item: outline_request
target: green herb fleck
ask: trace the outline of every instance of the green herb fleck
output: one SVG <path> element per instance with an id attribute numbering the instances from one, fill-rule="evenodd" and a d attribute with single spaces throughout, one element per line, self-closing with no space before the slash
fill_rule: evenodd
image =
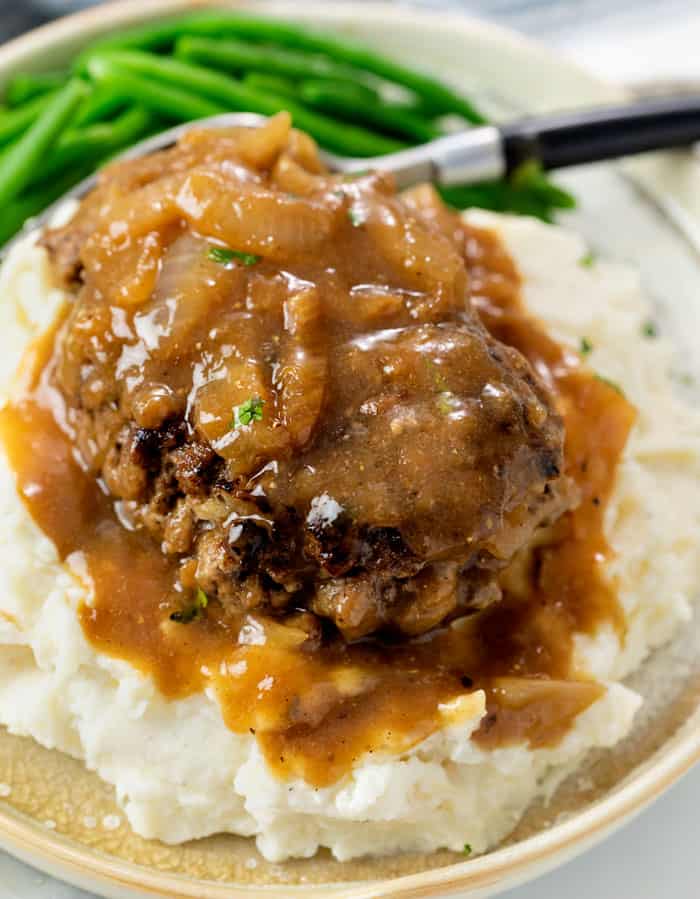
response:
<path id="1" fill-rule="evenodd" d="M 363 169 L 358 171 L 350 172 L 343 174 L 341 180 L 344 182 L 351 182 L 358 179 L 366 176 L 370 174 L 371 170 L 367 169 Z"/>
<path id="2" fill-rule="evenodd" d="M 442 415 L 447 416 L 454 410 L 457 404 L 457 400 L 454 394 L 449 391 L 443 391 L 438 395 L 437 404 L 438 410 Z"/>
<path id="3" fill-rule="evenodd" d="M 179 623 L 188 623 L 200 617 L 203 610 L 207 608 L 209 601 L 208 595 L 200 588 L 198 588 L 193 602 L 186 608 L 180 611 L 173 612 L 170 616 L 170 620 Z"/>
<path id="4" fill-rule="evenodd" d="M 600 374 L 596 374 L 595 376 L 597 380 L 605 384 L 614 390 L 622 396 L 624 396 L 624 393 L 620 385 L 608 378 Z"/>
<path id="5" fill-rule="evenodd" d="M 579 265 L 586 268 L 590 268 L 596 263 L 597 257 L 595 253 L 591 250 L 588 250 L 579 260 Z"/>
<path id="6" fill-rule="evenodd" d="M 587 337 L 583 336 L 580 341 L 580 346 L 579 350 L 581 355 L 585 356 L 590 354 L 593 350 L 593 344 L 591 340 Z"/>
<path id="7" fill-rule="evenodd" d="M 427 369 L 433 380 L 435 385 L 440 391 L 448 391 L 448 385 L 445 376 L 441 370 L 439 365 L 432 359 L 427 358 L 425 360 Z"/>
<path id="8" fill-rule="evenodd" d="M 211 246 L 207 252 L 207 257 L 212 261 L 222 265 L 227 265 L 234 261 L 239 261 L 247 266 L 251 266 L 259 262 L 261 257 L 256 255 L 216 246 Z"/>
<path id="9" fill-rule="evenodd" d="M 576 200 L 570 193 L 557 185 L 547 177 L 540 163 L 533 159 L 529 159 L 520 164 L 511 174 L 505 199 L 506 205 L 492 208 L 507 208 L 528 214 L 533 214 L 551 220 L 550 208 L 573 209 L 576 205 Z"/>
<path id="10" fill-rule="evenodd" d="M 262 420 L 265 401 L 258 397 L 252 397 L 233 409 L 233 413 L 232 428 L 251 425 L 253 422 Z"/>
<path id="11" fill-rule="evenodd" d="M 470 844 L 464 844 L 463 854 L 468 857 L 470 856 L 472 852 L 472 848 Z"/>
<path id="12" fill-rule="evenodd" d="M 541 163 L 533 159 L 528 159 L 519 164 L 511 174 L 510 178 L 510 182 L 512 186 L 519 189 L 526 188 L 533 179 L 537 180 L 543 175 Z"/>
<path id="13" fill-rule="evenodd" d="M 357 228 L 365 224 L 367 217 L 366 212 L 360 208 L 353 206 L 348 209 L 348 217 L 353 226 Z"/>
<path id="14" fill-rule="evenodd" d="M 658 337 L 659 332 L 658 327 L 655 322 L 651 320 L 646 320 L 642 325 L 641 332 L 644 337 L 652 339 Z"/>

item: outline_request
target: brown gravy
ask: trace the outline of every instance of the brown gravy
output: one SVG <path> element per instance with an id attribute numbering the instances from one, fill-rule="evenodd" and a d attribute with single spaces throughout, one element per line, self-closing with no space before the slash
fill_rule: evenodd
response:
<path id="1" fill-rule="evenodd" d="M 441 726 L 437 705 L 478 686 L 487 689 L 488 712 L 475 738 L 484 747 L 526 739 L 533 746 L 556 744 L 578 714 L 603 692 L 598 684 L 568 680 L 574 631 L 590 632 L 604 619 L 624 627 L 614 588 L 602 575 L 602 564 L 611 554 L 603 533 L 603 515 L 635 411 L 622 396 L 555 344 L 521 308 L 516 271 L 493 233 L 469 228 L 467 262 L 481 315 L 493 334 L 519 348 L 554 387 L 566 425 L 566 466 L 583 493 L 580 505 L 556 525 L 554 534 L 531 556 L 524 591 L 516 583 L 500 604 L 419 641 L 392 645 L 332 645 L 316 655 L 304 652 L 291 629 L 257 619 L 240 623 L 248 633 L 243 644 L 228 620 L 211 614 L 183 627 L 166 620 L 173 601 L 174 566 L 147 535 L 127 531 L 116 519 L 110 500 L 75 462 L 72 446 L 58 426 L 40 373 L 52 341 L 44 340 L 38 351 L 38 381 L 32 393 L 1 411 L 0 429 L 23 499 L 38 525 L 55 543 L 62 559 L 80 553 L 89 573 L 94 600 L 79 611 L 85 635 L 96 649 L 127 660 L 153 679 L 166 697 L 180 698 L 214 684 L 227 725 L 237 732 L 256 732 L 270 765 L 283 777 L 299 775 L 319 786 L 335 782 L 364 752 L 405 750 Z"/>
<path id="2" fill-rule="evenodd" d="M 574 632 L 593 632 L 600 622 L 609 621 L 622 633 L 625 625 L 614 587 L 602 574 L 610 550 L 603 531 L 605 509 L 635 412 L 621 394 L 586 368 L 577 355 L 560 348 L 522 306 L 518 273 L 494 233 L 459 224 L 463 231 L 454 245 L 463 247 L 472 301 L 489 333 L 522 352 L 549 387 L 565 423 L 565 470 L 579 488 L 581 502 L 538 536 L 535 547 L 519 554 L 500 575 L 503 600 L 411 639 L 372 635 L 351 643 L 336 633 L 313 647 L 292 615 L 282 620 L 258 608 L 233 614 L 214 602 L 185 625 L 170 617 L 197 585 L 192 572 L 177 554 L 165 554 L 147 529 L 130 529 L 103 482 L 82 464 L 64 395 L 56 389 L 54 344 L 63 322 L 31 348 L 25 368 L 33 373 L 23 394 L 0 412 L 0 433 L 22 497 L 36 523 L 54 542 L 60 555 L 87 583 L 92 599 L 78 610 L 84 634 L 96 650 L 126 660 L 154 681 L 163 695 L 174 700 L 213 687 L 227 725 L 237 733 L 255 733 L 271 767 L 283 778 L 299 776 L 320 787 L 337 781 L 364 753 L 405 751 L 446 723 L 439 706 L 479 688 L 486 690 L 487 712 L 474 738 L 485 747 L 525 740 L 533 747 L 556 744 L 579 714 L 602 694 L 602 686 L 572 676 L 571 661 Z M 337 245 L 336 271 L 365 264 L 370 281 L 378 264 L 364 235 L 346 225 L 347 243 Z M 447 496 L 452 504 L 450 522 L 436 500 L 429 510 L 437 532 L 445 525 L 439 552 L 444 552 L 459 509 L 446 482 L 436 486 L 434 497 Z M 151 246 L 145 241 L 128 296 L 149 295 L 155 278 Z M 339 490 L 362 491 L 368 475 L 361 469 L 330 472 Z M 206 284 L 214 293 L 226 279 L 259 278 L 236 269 L 207 272 Z M 114 265 L 114 284 L 133 270 L 134 258 L 105 254 L 105 264 Z M 327 276 L 313 259 L 298 276 L 317 281 Z M 436 454 L 450 470 L 439 423 L 435 428 Z M 223 437 L 229 428 L 231 397 L 221 399 Z M 277 433 L 266 422 L 263 430 L 273 451 Z M 238 329 L 263 327 L 246 313 Z M 174 380 L 190 369 L 174 361 Z M 374 499 L 368 490 L 361 500 L 369 509 Z M 166 360 L 153 358 L 148 364 L 167 367 Z M 427 321 L 445 312 L 426 310 Z M 433 293 L 439 303 L 446 299 L 440 288 Z M 309 484 L 309 497 L 318 493 L 318 484 Z M 338 312 L 347 313 L 339 291 Z M 351 381 L 341 388 L 351 395 Z"/>

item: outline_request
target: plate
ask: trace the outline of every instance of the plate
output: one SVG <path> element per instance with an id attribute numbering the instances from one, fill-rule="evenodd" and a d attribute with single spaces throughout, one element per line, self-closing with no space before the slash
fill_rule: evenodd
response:
<path id="1" fill-rule="evenodd" d="M 485 897 L 538 875 L 589 847 L 644 807 L 700 758 L 700 625 L 696 619 L 675 642 L 657 652 L 629 683 L 647 698 L 631 736 L 613 751 L 591 755 L 583 771 L 569 778 L 548 805 L 533 807 L 503 847 L 469 862 L 447 851 L 427 856 L 406 855 L 340 864 L 323 854 L 314 859 L 274 865 L 258 856 L 249 840 L 218 836 L 176 848 L 146 841 L 131 834 L 109 788 L 76 761 L 0 730 L 0 783 L 12 789 L 0 803 L 0 845 L 9 852 L 59 878 L 108 897 L 168 897 L 172 899 L 233 899 L 289 896 L 298 890 L 315 896 L 354 899 L 443 896 Z M 479 99 L 497 116 L 616 101 L 620 93 L 539 46 L 497 27 L 452 13 L 420 12 L 392 5 L 256 3 L 256 9 L 340 31 L 407 62 L 431 70 Z M 700 224 L 700 183 L 690 156 L 676 154 L 617 167 L 599 166 L 568 173 L 564 179 L 582 199 L 579 211 L 563 220 L 582 233 L 600 253 L 635 264 L 657 308 L 658 316 L 679 347 L 679 368 L 691 369 L 700 329 Z M 55 70 L 91 39 L 124 26 L 197 5 L 186 0 L 124 0 L 53 23 L 0 49 L 0 85 L 16 70 Z"/>

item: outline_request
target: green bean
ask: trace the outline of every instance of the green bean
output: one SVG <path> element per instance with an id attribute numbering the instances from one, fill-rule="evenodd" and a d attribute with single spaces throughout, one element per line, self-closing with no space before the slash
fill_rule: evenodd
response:
<path id="1" fill-rule="evenodd" d="M 548 222 L 552 222 L 552 209 L 558 206 L 550 200 L 560 191 L 566 196 L 567 209 L 575 199 L 552 183 L 547 181 L 549 192 L 545 194 L 534 191 L 528 186 L 515 186 L 507 180 L 496 181 L 482 182 L 477 184 L 438 188 L 443 199 L 450 205 L 458 209 L 474 207 L 484 208 L 500 212 L 514 212 L 524 215 L 530 215 Z"/>
<path id="2" fill-rule="evenodd" d="M 545 175 L 540 164 L 535 160 L 528 160 L 521 164 L 511 175 L 510 182 L 513 187 L 522 191 L 527 191 L 539 197 L 545 202 L 556 208 L 569 209 L 574 208 L 576 204 L 575 198 L 568 192 L 558 186 Z"/>
<path id="3" fill-rule="evenodd" d="M 26 132 L 13 144 L 3 154 L 0 166 L 0 208 L 20 194 L 32 180 L 38 167 L 42 165 L 48 151 L 60 136 L 81 100 L 89 89 L 81 79 L 71 79 L 67 85 L 51 97 L 47 105 Z"/>
<path id="4" fill-rule="evenodd" d="M 516 212 L 523 215 L 529 215 L 545 221 L 551 221 L 551 215 L 550 208 L 539 200 L 525 195 L 511 196 L 506 192 L 500 189 L 501 185 L 495 181 L 487 184 L 459 187 L 439 188 L 439 192 L 446 203 L 458 210 L 473 208 L 482 208 L 498 212 Z"/>
<path id="5" fill-rule="evenodd" d="M 102 159 L 135 142 L 146 134 L 154 120 L 152 113 L 139 105 L 128 110 L 112 122 L 95 124 L 80 128 L 73 127 L 62 134 L 40 175 L 42 181 L 64 171 L 70 166 L 88 159 Z"/>
<path id="6" fill-rule="evenodd" d="M 336 64 L 322 56 L 248 44 L 241 41 L 211 39 L 185 36 L 176 41 L 175 56 L 184 60 L 236 73 L 259 73 L 265 76 L 283 76 L 292 80 L 311 79 L 346 86 L 348 90 L 353 90 L 367 102 L 380 100 L 378 91 L 365 82 L 366 74 L 356 69 Z"/>
<path id="7" fill-rule="evenodd" d="M 5 204 L 0 222 L 0 247 L 21 230 L 27 220 L 39 214 L 57 200 L 72 187 L 79 182 L 93 170 L 92 164 L 79 167 L 73 167 L 58 178 L 31 189 L 25 193 Z"/>
<path id="8" fill-rule="evenodd" d="M 273 47 L 256 45 L 232 39 L 218 40 L 184 35 L 176 41 L 175 56 L 184 60 L 219 69 L 236 74 L 251 71 L 272 75 L 279 75 L 296 80 L 309 77 L 357 82 L 366 80 L 366 73 L 334 62 L 323 56 Z"/>
<path id="9" fill-rule="evenodd" d="M 135 73 L 152 83 L 151 78 L 160 84 L 189 89 L 230 109 L 271 115 L 286 109 L 291 113 L 295 126 L 306 131 L 321 144 L 331 150 L 352 156 L 368 156 L 381 155 L 404 148 L 405 144 L 351 125 L 346 125 L 311 111 L 290 99 L 254 90 L 232 77 L 177 60 L 134 51 L 111 51 L 102 55 L 93 57 L 88 64 L 89 73 L 96 75 L 101 67 L 112 65 L 122 70 L 124 74 Z"/>
<path id="10" fill-rule="evenodd" d="M 326 55 L 331 59 L 371 73 L 376 76 L 407 88 L 426 100 L 431 106 L 444 112 L 455 112 L 475 123 L 483 123 L 484 119 L 471 103 L 434 78 L 406 67 L 363 46 L 334 36 L 310 31 L 301 26 L 260 17 L 232 13 L 220 17 L 219 28 L 212 33 L 219 35 L 233 34 L 253 40 L 273 43 L 297 49 L 310 50 Z M 216 27 L 213 20 L 201 15 L 198 20 L 195 16 L 186 28 L 193 33 L 201 33 Z"/>
<path id="11" fill-rule="evenodd" d="M 444 201 L 456 209 L 464 209 L 474 207 L 486 208 L 498 211 L 502 208 L 503 191 L 501 189 L 501 182 L 483 182 L 475 185 L 457 185 L 449 187 L 440 186 L 437 188 Z"/>
<path id="12" fill-rule="evenodd" d="M 217 38 L 233 36 L 257 42 L 277 44 L 294 49 L 311 51 L 325 55 L 331 60 L 369 73 L 407 88 L 426 101 L 430 108 L 446 113 L 457 113 L 473 123 L 484 123 L 484 118 L 471 103 L 434 78 L 406 67 L 360 45 L 329 35 L 309 31 L 301 26 L 266 18 L 216 11 L 205 11 L 162 22 L 142 26 L 101 41 L 79 57 L 77 64 L 79 72 L 84 68 L 91 52 L 98 50 L 122 48 L 161 49 L 170 47 L 180 37 L 188 34 L 209 36 Z"/>
<path id="13" fill-rule="evenodd" d="M 308 79 L 304 79 L 300 84 L 305 86 L 308 85 L 313 85 L 312 90 L 318 87 L 321 92 L 326 90 L 333 91 L 337 90 L 357 103 L 381 104 L 385 102 L 380 95 L 379 91 L 365 84 L 360 82 L 341 79 L 317 79 L 313 77 Z M 405 108 L 409 108 L 409 104 L 402 104 Z"/>
<path id="14" fill-rule="evenodd" d="M 245 73 L 242 77 L 243 84 L 257 91 L 270 93 L 291 98 L 292 100 L 301 101 L 306 105 L 317 106 L 312 102 L 308 102 L 303 95 L 303 89 L 308 82 L 302 82 L 298 84 L 277 75 L 270 75 L 255 71 Z M 377 92 L 367 86 L 351 82 L 339 81 L 326 81 L 318 82 L 313 79 L 312 84 L 317 84 L 338 86 L 339 91 L 346 91 L 356 103 L 378 103 L 382 102 Z M 333 113 L 330 107 L 327 111 Z M 318 108 L 322 108 L 319 103 Z"/>
<path id="15" fill-rule="evenodd" d="M 77 111 L 73 125 L 77 127 L 85 126 L 110 119 L 116 113 L 122 110 L 129 103 L 119 94 L 115 94 L 110 85 L 93 84 L 91 93 L 87 96 Z"/>
<path id="16" fill-rule="evenodd" d="M 168 118 L 183 121 L 214 116 L 226 111 L 226 107 L 180 87 L 152 80 L 137 72 L 131 71 L 105 58 L 96 58 L 90 61 L 89 68 L 90 74 L 108 91 L 123 102 L 135 101 L 157 114 L 161 114 Z"/>
<path id="17" fill-rule="evenodd" d="M 5 144 L 25 131 L 36 120 L 38 116 L 49 104 L 52 95 L 44 95 L 29 101 L 21 107 L 0 113 L 0 145 Z"/>
<path id="18" fill-rule="evenodd" d="M 61 72 L 39 74 L 21 73 L 14 76 L 9 80 L 5 93 L 6 102 L 12 107 L 17 107 L 34 98 L 56 90 L 65 85 L 68 79 L 68 74 Z"/>
<path id="19" fill-rule="evenodd" d="M 539 163 L 532 160 L 522 164 L 506 179 L 439 189 L 444 200 L 456 208 L 464 208 L 475 206 L 501 211 L 507 211 L 536 216 L 546 221 L 552 221 L 552 209 L 570 209 L 576 206 L 576 200 L 571 194 L 557 185 L 545 175 Z"/>
<path id="20" fill-rule="evenodd" d="M 369 101 L 354 91 L 354 85 L 310 80 L 300 83 L 299 97 L 305 104 L 343 119 L 371 126 L 380 131 L 421 143 L 429 141 L 439 136 L 441 132 L 437 127 L 404 106 L 379 100 Z"/>
<path id="21" fill-rule="evenodd" d="M 284 78 L 274 75 L 269 75 L 257 72 L 250 72 L 243 75 L 242 82 L 245 86 L 262 93 L 267 93 L 282 97 L 287 97 L 294 100 L 298 98 L 298 91 L 296 85 Z"/>
<path id="22" fill-rule="evenodd" d="M 437 110 L 420 98 L 415 99 L 406 103 L 407 108 L 409 108 L 417 115 L 430 121 L 434 121 L 444 116 L 445 114 L 439 110 Z"/>

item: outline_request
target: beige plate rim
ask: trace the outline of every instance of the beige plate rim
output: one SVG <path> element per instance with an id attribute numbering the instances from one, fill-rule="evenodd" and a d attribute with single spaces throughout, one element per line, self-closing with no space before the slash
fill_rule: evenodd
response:
<path id="1" fill-rule="evenodd" d="M 700 727 L 678 735 L 664 749 L 664 755 L 639 775 L 584 812 L 546 831 L 515 845 L 463 863 L 390 880 L 347 886 L 339 885 L 325 888 L 325 894 L 350 899 L 378 899 L 383 896 L 405 899 L 442 895 L 468 889 L 484 889 L 497 883 L 501 887 L 514 885 L 523 879 L 546 871 L 597 843 L 656 799 L 700 760 Z M 263 895 L 271 899 L 311 890 L 307 887 L 287 886 L 280 888 L 248 887 L 187 880 L 179 876 L 150 871 L 77 846 L 13 812 L 0 811 L 0 845 L 15 856 L 78 886 L 100 888 L 104 895 L 120 895 L 114 888 L 138 890 L 138 895 L 175 899 L 231 899 L 235 896 Z"/>
<path id="2" fill-rule="evenodd" d="M 497 884 L 501 889 L 542 873 L 596 843 L 641 810 L 700 761 L 700 725 L 689 722 L 656 755 L 622 785 L 584 811 L 524 841 L 473 860 L 395 879 L 324 887 L 248 887 L 190 880 L 177 875 L 151 871 L 75 844 L 11 810 L 0 809 L 0 846 L 15 856 L 77 886 L 100 891 L 105 896 L 124 897 L 128 895 L 174 899 L 221 899 L 257 895 L 276 899 L 302 890 L 350 899 L 366 899 L 389 896 L 410 899 L 469 891 L 484 896 Z M 117 0 L 104 6 L 76 14 L 40 28 L 0 48 L 0 78 L 55 45 L 75 40 L 76 45 L 92 36 L 131 23 L 199 6 L 238 5 L 224 0 Z M 381 28 L 388 20 L 424 20 L 427 28 L 462 32 L 508 48 L 523 59 L 538 58 L 554 71 L 564 71 L 588 99 L 613 99 L 620 93 L 535 43 L 502 28 L 456 13 L 442 14 L 439 26 L 429 13 L 376 2 L 361 9 L 364 17 L 371 16 Z M 353 7 L 352 3 L 326 3 L 318 7 L 319 17 L 328 22 L 349 12 Z M 267 6 L 274 12 L 285 9 L 283 2 Z"/>

